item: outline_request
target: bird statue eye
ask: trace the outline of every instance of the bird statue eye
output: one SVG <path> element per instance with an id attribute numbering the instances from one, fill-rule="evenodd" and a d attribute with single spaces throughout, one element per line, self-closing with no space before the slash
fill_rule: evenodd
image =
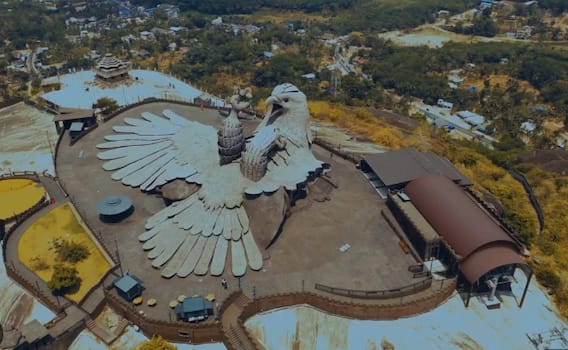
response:
<path id="1" fill-rule="evenodd" d="M 289 98 L 285 98 L 282 100 L 286 103 L 289 102 Z"/>

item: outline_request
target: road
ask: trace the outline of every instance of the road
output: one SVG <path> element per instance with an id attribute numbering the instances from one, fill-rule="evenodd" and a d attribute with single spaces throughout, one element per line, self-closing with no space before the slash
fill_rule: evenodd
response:
<path id="1" fill-rule="evenodd" d="M 38 73 L 38 71 L 35 65 L 36 57 L 35 50 L 31 48 L 31 52 L 26 61 L 26 63 L 27 71 L 30 73 Z"/>

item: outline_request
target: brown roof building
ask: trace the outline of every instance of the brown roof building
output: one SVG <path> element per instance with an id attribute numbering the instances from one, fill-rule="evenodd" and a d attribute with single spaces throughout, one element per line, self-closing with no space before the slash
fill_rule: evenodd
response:
<path id="1" fill-rule="evenodd" d="M 473 183 L 453 165 L 450 161 L 431 152 L 423 153 L 413 148 L 403 148 L 405 149 L 394 150 L 383 153 L 369 155 L 361 161 L 361 170 L 367 173 L 371 173 L 377 182 L 376 186 L 391 189 L 400 189 L 413 180 L 425 175 L 432 174 L 444 175 L 456 183 L 462 186 L 468 186 Z"/>
<path id="2" fill-rule="evenodd" d="M 493 279 L 497 283 L 510 284 L 515 270 L 518 266 L 527 274 L 532 274 L 528 265 L 521 257 L 519 252 L 522 248 L 512 236 L 505 230 L 497 219 L 493 217 L 465 191 L 447 176 L 431 174 L 419 177 L 408 184 L 404 189 L 407 201 L 403 201 L 393 195 L 389 196 L 389 206 L 405 230 L 409 239 L 425 260 L 435 258 L 441 260 L 452 271 L 459 274 L 464 281 L 471 286 L 472 290 L 487 290 Z M 424 220 L 417 218 L 416 209 Z M 432 230 L 437 233 L 432 235 Z"/>

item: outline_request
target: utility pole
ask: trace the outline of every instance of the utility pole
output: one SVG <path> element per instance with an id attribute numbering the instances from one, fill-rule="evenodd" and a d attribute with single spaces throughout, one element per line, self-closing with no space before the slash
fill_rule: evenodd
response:
<path id="1" fill-rule="evenodd" d="M 124 273 L 123 271 L 121 262 L 119 252 L 117 240 L 115 238 L 115 244 L 116 254 L 120 271 L 122 277 L 123 275 L 124 277 Z"/>
<path id="2" fill-rule="evenodd" d="M 52 159 L 52 162 L 54 166 L 54 174 L 52 175 L 56 176 L 55 169 L 55 154 L 53 146 L 49 137 L 49 133 L 46 129 L 46 136 Z"/>
<path id="3" fill-rule="evenodd" d="M 341 86 L 341 74 L 340 69 L 336 68 L 332 71 L 332 89 L 334 98 L 336 98 L 339 90 Z"/>

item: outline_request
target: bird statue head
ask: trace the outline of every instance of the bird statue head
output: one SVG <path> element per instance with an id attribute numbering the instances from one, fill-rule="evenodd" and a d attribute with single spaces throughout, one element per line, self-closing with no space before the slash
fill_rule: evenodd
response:
<path id="1" fill-rule="evenodd" d="M 251 102 L 252 96 L 252 91 L 250 87 L 245 88 L 243 89 L 239 87 L 235 87 L 234 93 L 230 98 L 231 110 L 237 112 L 241 111 L 249 107 Z"/>
<path id="2" fill-rule="evenodd" d="M 295 85 L 289 83 L 285 83 L 275 87 L 265 103 L 266 107 L 266 113 L 262 123 L 258 126 L 257 131 L 268 126 L 272 126 L 278 130 L 279 136 L 287 138 L 296 144 L 301 147 L 308 147 L 311 142 L 309 131 L 309 111 L 305 94 L 300 91 Z"/>

